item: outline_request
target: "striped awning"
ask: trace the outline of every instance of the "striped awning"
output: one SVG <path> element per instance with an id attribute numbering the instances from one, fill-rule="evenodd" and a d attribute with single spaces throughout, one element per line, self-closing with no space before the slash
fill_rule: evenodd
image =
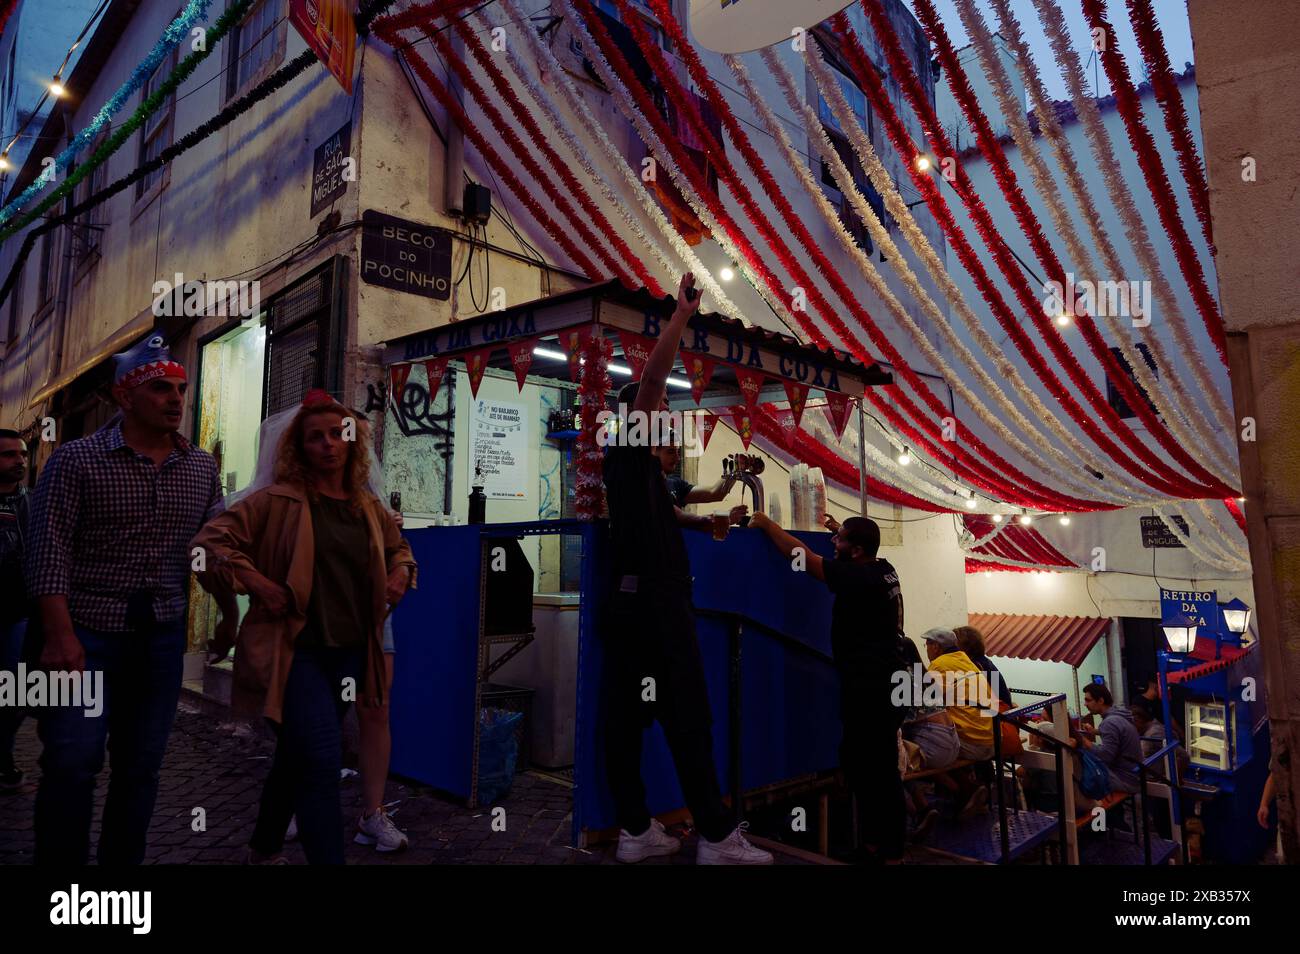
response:
<path id="1" fill-rule="evenodd" d="M 970 614 L 969 624 L 980 631 L 985 640 L 985 647 L 987 655 L 1066 663 L 1074 668 L 1080 666 L 1093 647 L 1108 631 L 1112 621 L 1106 618 L 1036 615 Z"/>

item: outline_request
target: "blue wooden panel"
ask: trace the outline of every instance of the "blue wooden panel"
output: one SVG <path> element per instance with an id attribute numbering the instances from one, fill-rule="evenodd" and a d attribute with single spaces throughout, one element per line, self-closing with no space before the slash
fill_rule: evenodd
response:
<path id="1" fill-rule="evenodd" d="M 418 588 L 411 590 L 393 612 L 396 649 L 390 719 L 392 735 L 391 771 L 467 799 L 471 790 L 474 731 L 479 601 L 480 527 L 474 526 L 416 528 L 404 532 L 419 565 Z"/>

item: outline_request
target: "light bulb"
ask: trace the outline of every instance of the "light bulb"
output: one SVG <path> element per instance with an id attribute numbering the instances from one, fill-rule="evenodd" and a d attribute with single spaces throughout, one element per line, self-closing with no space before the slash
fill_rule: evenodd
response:
<path id="1" fill-rule="evenodd" d="M 926 155 L 923 154 L 918 156 L 915 162 L 916 168 L 923 172 L 928 171 L 932 164 L 930 158 Z"/>
<path id="2" fill-rule="evenodd" d="M 1071 318 L 1068 313 L 1063 312 L 1056 317 L 1057 325 L 1064 328 L 1070 324 Z"/>
<path id="3" fill-rule="evenodd" d="M 0 171 L 8 170 L 11 166 L 11 165 L 7 158 L 7 154 L 0 154 Z"/>
<path id="4" fill-rule="evenodd" d="M 1001 523 L 1003 520 L 1003 515 L 999 513 L 994 514 L 992 518 L 994 523 Z"/>
<path id="5" fill-rule="evenodd" d="M 1068 526 L 1070 523 L 1070 516 L 1063 514 L 1059 518 L 1060 525 L 1064 526 Z"/>
<path id="6" fill-rule="evenodd" d="M 972 496 L 965 499 L 965 505 L 967 509 L 975 509 L 977 505 L 976 499 Z"/>
<path id="7" fill-rule="evenodd" d="M 898 463 L 903 466 L 907 466 L 911 463 L 911 459 L 909 451 L 907 447 L 904 447 L 899 454 L 897 458 Z"/>
<path id="8" fill-rule="evenodd" d="M 56 76 L 49 86 L 49 93 L 56 98 L 62 97 L 66 91 L 59 78 Z"/>
<path id="9" fill-rule="evenodd" d="M 1028 513 L 1022 514 L 1019 518 L 1019 523 L 1023 526 L 1027 526 L 1032 524 L 1032 518 Z"/>
<path id="10" fill-rule="evenodd" d="M 719 270 L 719 276 L 722 281 L 728 282 L 734 279 L 735 276 L 734 263 L 732 265 L 724 266 Z"/>

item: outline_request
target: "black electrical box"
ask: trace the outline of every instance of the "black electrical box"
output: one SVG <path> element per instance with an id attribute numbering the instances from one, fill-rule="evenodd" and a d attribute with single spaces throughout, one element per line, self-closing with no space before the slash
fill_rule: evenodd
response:
<path id="1" fill-rule="evenodd" d="M 481 225 L 486 224 L 491 216 L 491 190 L 482 184 L 468 183 L 464 187 L 463 204 L 463 216 L 466 221 Z"/>

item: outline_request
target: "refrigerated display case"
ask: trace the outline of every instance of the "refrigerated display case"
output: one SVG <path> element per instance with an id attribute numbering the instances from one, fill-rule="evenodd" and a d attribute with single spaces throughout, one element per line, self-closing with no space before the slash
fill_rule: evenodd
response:
<path id="1" fill-rule="evenodd" d="M 1237 734 L 1237 703 L 1208 700 L 1188 701 L 1186 705 L 1186 742 L 1191 764 L 1223 772 L 1235 771 L 1238 763 Z"/>

